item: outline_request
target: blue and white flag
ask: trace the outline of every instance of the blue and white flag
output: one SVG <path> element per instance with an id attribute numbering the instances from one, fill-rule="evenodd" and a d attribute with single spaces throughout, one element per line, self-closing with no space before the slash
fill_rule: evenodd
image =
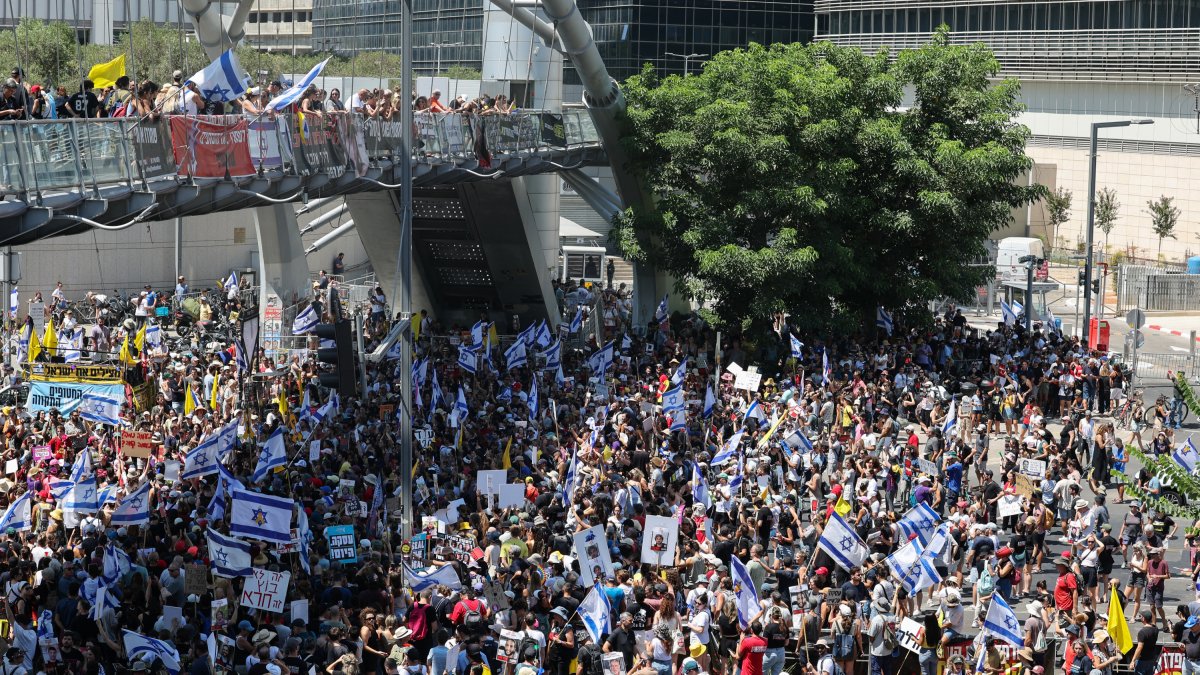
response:
<path id="1" fill-rule="evenodd" d="M 133 567 L 129 555 L 112 541 L 105 546 L 102 564 L 102 577 L 107 585 L 114 585 L 127 574 L 131 571 Z"/>
<path id="2" fill-rule="evenodd" d="M 235 362 L 237 366 L 239 373 L 245 373 L 249 371 L 250 367 L 244 348 L 240 340 L 234 340 Z"/>
<path id="3" fill-rule="evenodd" d="M 532 380 L 528 396 L 527 404 L 529 411 L 529 418 L 531 421 L 536 419 L 539 405 L 537 387 L 537 377 L 535 376 Z"/>
<path id="4" fill-rule="evenodd" d="M 161 659 L 164 665 L 171 671 L 180 671 L 180 656 L 177 650 L 171 643 L 139 634 L 125 629 L 123 633 L 123 641 L 127 658 L 130 663 L 139 660 L 152 664 L 156 658 Z"/>
<path id="5" fill-rule="evenodd" d="M 692 496 L 695 503 L 703 504 L 706 510 L 712 509 L 712 502 L 709 487 L 702 473 L 699 469 L 699 465 L 693 462 L 692 465 Z"/>
<path id="6" fill-rule="evenodd" d="M 526 365 L 527 361 L 526 343 L 522 340 L 518 338 L 509 348 L 505 350 L 505 357 L 506 369 L 509 370 Z"/>
<path id="7" fill-rule="evenodd" d="M 730 557 L 730 570 L 734 593 L 736 597 L 739 624 L 742 629 L 748 628 L 751 619 L 755 617 L 760 611 L 760 603 L 753 579 L 742 561 L 735 556 Z"/>
<path id="8" fill-rule="evenodd" d="M 706 389 L 706 393 L 703 405 L 703 410 L 702 417 L 708 418 L 712 415 L 716 400 L 714 392 L 710 384 Z"/>
<path id="9" fill-rule="evenodd" d="M 743 426 L 752 418 L 757 421 L 761 421 L 765 419 L 765 415 L 760 405 L 759 401 L 755 400 L 749 405 L 744 414 L 743 421 Z"/>
<path id="10" fill-rule="evenodd" d="M 686 377 L 688 360 L 686 355 L 670 379 L 671 384 L 678 386 L 682 384 Z"/>
<path id="11" fill-rule="evenodd" d="M 1197 449 L 1191 438 L 1189 438 L 1173 452 L 1172 457 L 1176 462 L 1183 467 L 1190 473 L 1194 472 L 1199 461 L 1200 463 L 1200 454 Z"/>
<path id="12" fill-rule="evenodd" d="M 59 347 L 66 363 L 75 362 L 81 360 L 82 356 L 83 342 L 84 332 L 82 327 L 77 327 L 74 331 L 62 333 Z"/>
<path id="13" fill-rule="evenodd" d="M 577 611 L 594 643 L 598 645 L 603 643 L 602 639 L 611 630 L 611 618 L 612 612 L 607 595 L 597 582 L 589 592 L 583 601 L 579 605 Z"/>
<path id="14" fill-rule="evenodd" d="M 297 533 L 300 563 L 306 574 L 311 574 L 311 569 L 310 552 L 313 541 L 313 536 L 309 524 L 308 517 L 301 505 L 297 503 L 296 507 Z"/>
<path id="15" fill-rule="evenodd" d="M 217 438 L 217 458 L 222 459 L 233 449 L 237 441 L 237 436 L 239 424 L 239 420 L 236 416 L 230 422 L 216 432 Z"/>
<path id="16" fill-rule="evenodd" d="M 577 310 L 569 325 L 568 332 L 570 334 L 575 334 L 579 332 L 582 326 L 582 305 Z"/>
<path id="17" fill-rule="evenodd" d="M 445 398 L 439 383 L 436 369 L 434 369 L 431 385 L 431 408 L 436 409 L 440 407 L 444 404 Z"/>
<path id="18" fill-rule="evenodd" d="M 315 65 L 307 74 L 288 89 L 279 94 L 268 103 L 268 109 L 278 112 L 291 105 L 298 102 L 307 89 L 319 75 L 330 59 L 326 59 Z"/>
<path id="19" fill-rule="evenodd" d="M 732 460 L 737 456 L 742 438 L 745 432 L 739 431 L 729 438 L 725 443 L 722 448 L 711 460 L 710 465 L 714 467 L 718 466 Z"/>
<path id="20" fill-rule="evenodd" d="M 894 325 L 892 315 L 881 306 L 877 307 L 876 326 L 885 331 L 888 336 L 893 335 Z"/>
<path id="21" fill-rule="evenodd" d="M 146 481 L 137 489 L 119 501 L 118 505 L 111 515 L 110 523 L 115 526 L 124 526 L 148 524 L 150 517 L 150 481 Z"/>
<path id="22" fill-rule="evenodd" d="M 931 560 L 934 560 L 943 553 L 949 542 L 949 525 L 946 523 L 941 523 L 929 538 L 928 544 L 924 548 L 922 555 Z"/>
<path id="23" fill-rule="evenodd" d="M 897 523 L 906 539 L 916 535 L 922 544 L 926 544 L 936 529 L 941 520 L 938 514 L 928 504 L 921 502 L 906 513 Z"/>
<path id="24" fill-rule="evenodd" d="M 1021 625 L 1012 609 L 1003 598 L 1000 593 L 993 593 L 991 597 L 991 603 L 983 624 L 984 632 L 1008 643 L 1019 649 L 1023 649 L 1023 637 Z"/>
<path id="25" fill-rule="evenodd" d="M 517 341 L 522 343 L 528 347 L 532 346 L 534 341 L 535 333 L 537 326 L 536 324 L 530 324 L 524 329 L 520 331 L 516 337 Z"/>
<path id="26" fill-rule="evenodd" d="M 466 372 L 473 375 L 477 373 L 477 355 L 475 351 L 464 345 L 459 346 L 458 366 Z"/>
<path id="27" fill-rule="evenodd" d="M 294 503 L 290 498 L 273 496 L 255 492 L 239 490 L 232 492 L 230 527 L 230 534 L 283 544 L 289 544 L 292 512 Z"/>
<path id="28" fill-rule="evenodd" d="M 800 358 L 802 354 L 802 349 L 804 345 L 800 340 L 793 335 L 789 335 L 790 340 L 791 356 L 794 358 Z"/>
<path id="29" fill-rule="evenodd" d="M 183 469 L 180 475 L 181 479 L 185 480 L 211 474 L 217 472 L 217 464 L 220 458 L 220 433 L 211 434 L 185 455 Z"/>
<path id="30" fill-rule="evenodd" d="M 251 477 L 251 483 L 260 483 L 274 468 L 285 466 L 287 462 L 286 450 L 283 427 L 278 427 L 262 445 L 257 464 Z"/>
<path id="31" fill-rule="evenodd" d="M 10 528 L 18 532 L 31 529 L 32 525 L 31 512 L 31 492 L 26 492 L 11 503 L 0 518 L 0 531 L 5 531 Z"/>
<path id="32" fill-rule="evenodd" d="M 732 495 L 736 495 L 740 489 L 744 481 L 744 456 L 739 455 L 737 466 L 735 473 L 731 474 L 729 480 L 729 487 Z"/>
<path id="33" fill-rule="evenodd" d="M 416 386 L 424 386 L 428 375 L 429 357 L 426 357 L 417 361 L 413 362 L 411 371 L 412 375 L 412 380 Z"/>
<path id="34" fill-rule="evenodd" d="M 857 567 L 861 567 L 869 555 L 869 549 L 863 541 L 838 513 L 834 512 L 827 523 L 817 543 L 819 549 L 823 550 L 840 566 L 849 571 Z"/>
<path id="35" fill-rule="evenodd" d="M 813 452 L 814 446 L 812 441 L 800 430 L 796 430 L 784 439 L 784 445 L 789 446 L 805 454 Z"/>
<path id="36" fill-rule="evenodd" d="M 1013 307 L 1009 305 L 1006 301 L 1001 300 L 1001 308 L 1003 320 L 1006 325 L 1015 325 L 1017 321 L 1017 314 Z"/>
<path id="37" fill-rule="evenodd" d="M 98 503 L 102 506 L 110 502 L 118 502 L 117 494 L 116 494 L 120 487 L 118 484 L 114 483 L 101 487 L 97 494 Z"/>
<path id="38" fill-rule="evenodd" d="M 682 387 L 677 386 L 662 394 L 662 404 L 663 412 L 669 414 L 676 412 L 682 412 L 684 408 L 684 393 Z"/>
<path id="39" fill-rule="evenodd" d="M 573 450 L 572 456 L 564 476 L 562 487 L 562 497 L 564 505 L 569 509 L 572 503 L 575 491 L 575 484 L 578 472 L 577 455 Z"/>
<path id="40" fill-rule="evenodd" d="M 62 502 L 62 508 L 64 512 L 64 524 L 69 525 L 65 516 L 71 513 L 93 513 L 99 511 L 98 491 L 96 478 L 92 476 L 82 481 L 75 483 L 65 496 Z"/>
<path id="41" fill-rule="evenodd" d="M 535 331 L 533 337 L 535 343 L 540 347 L 544 347 L 550 343 L 552 339 L 551 332 L 545 319 L 542 319 Z"/>
<path id="42" fill-rule="evenodd" d="M 230 49 L 222 54 L 209 65 L 189 78 L 187 82 L 196 84 L 204 100 L 211 101 L 231 102 L 241 96 L 247 91 L 249 78 L 240 65 L 234 51 Z"/>
<path id="43" fill-rule="evenodd" d="M 832 373 L 832 369 L 829 360 L 827 347 L 822 350 L 822 371 L 823 383 L 827 385 L 830 383 Z"/>
<path id="44" fill-rule="evenodd" d="M 226 536 L 209 528 L 207 532 L 208 540 L 208 553 L 215 573 L 220 576 L 229 577 L 249 576 L 253 575 L 252 568 L 251 547 L 249 543 L 233 537 Z"/>
<path id="45" fill-rule="evenodd" d="M 123 400 L 116 397 L 94 392 L 89 392 L 84 394 L 77 410 L 82 418 L 93 422 L 115 426 L 122 426 L 120 415 Z"/>
<path id="46" fill-rule="evenodd" d="M 667 318 L 669 314 L 668 303 L 668 295 L 665 293 L 662 299 L 656 308 L 655 313 L 655 319 L 660 322 Z"/>
<path id="47" fill-rule="evenodd" d="M 622 352 L 625 352 L 632 348 L 632 341 L 628 333 L 622 334 L 622 340 L 620 348 Z"/>
<path id="48" fill-rule="evenodd" d="M 227 493 L 224 480 L 219 480 L 213 496 L 210 501 L 206 510 L 209 517 L 213 520 L 224 520 L 226 512 L 225 504 Z"/>
<path id="49" fill-rule="evenodd" d="M 469 411 L 464 390 L 460 385 L 458 392 L 458 396 L 455 404 L 454 413 L 454 417 L 458 422 L 457 426 L 469 416 Z"/>
<path id="50" fill-rule="evenodd" d="M 894 552 L 886 558 L 887 564 L 911 596 L 942 581 L 930 559 L 923 555 L 923 549 L 918 541 L 912 540 Z"/>
<path id="51" fill-rule="evenodd" d="M 601 375 L 606 372 L 609 367 L 612 363 L 614 354 L 614 342 L 610 341 L 604 346 L 598 349 L 587 358 L 588 365 L 594 375 Z"/>
<path id="52" fill-rule="evenodd" d="M 148 347 L 157 347 L 161 345 L 163 337 L 162 329 L 156 325 L 151 325 L 146 328 L 145 337 L 145 345 Z"/>
<path id="53" fill-rule="evenodd" d="M 553 370 L 559 368 L 561 364 L 561 341 L 557 340 L 547 348 L 542 354 L 546 361 L 543 370 Z"/>
<path id="54" fill-rule="evenodd" d="M 69 476 L 69 480 L 76 483 L 80 482 L 93 475 L 91 454 L 90 450 L 79 453 L 74 462 Z"/>
<path id="55" fill-rule="evenodd" d="M 90 600 L 91 606 L 89 610 L 88 617 L 90 620 L 99 621 L 105 612 L 110 609 L 115 610 L 120 606 L 120 603 L 109 590 L 109 585 L 102 581 L 97 585 L 95 596 Z"/>
<path id="56" fill-rule="evenodd" d="M 19 309 L 19 295 L 18 288 L 14 286 L 10 293 L 9 310 L 10 318 L 15 318 Z"/>
<path id="57" fill-rule="evenodd" d="M 950 436 L 954 431 L 958 423 L 957 400 L 952 396 L 947 414 L 942 426 L 942 433 L 944 438 Z"/>
<path id="58" fill-rule="evenodd" d="M 409 565 L 404 565 L 404 578 L 413 592 L 417 593 L 434 589 L 439 585 L 443 585 L 453 590 L 458 590 L 462 588 L 461 580 L 453 567 L 449 565 L 434 567 L 423 573 L 415 572 Z"/>
<path id="59" fill-rule="evenodd" d="M 236 271 L 232 271 L 227 279 L 223 282 L 223 288 L 227 293 L 232 290 L 238 288 L 239 282 Z"/>
<path id="60" fill-rule="evenodd" d="M 307 333 L 314 329 L 320 323 L 320 318 L 314 306 L 311 304 L 297 314 L 293 322 L 292 330 L 294 335 L 299 335 Z"/>

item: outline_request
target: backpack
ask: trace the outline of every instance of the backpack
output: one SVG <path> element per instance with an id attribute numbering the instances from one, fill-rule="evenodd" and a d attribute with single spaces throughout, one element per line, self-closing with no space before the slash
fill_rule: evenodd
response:
<path id="1" fill-rule="evenodd" d="M 477 633 L 481 633 L 485 630 L 484 620 L 481 611 L 482 607 L 480 601 L 476 600 L 476 608 L 472 609 L 464 601 L 464 605 L 467 609 L 463 617 L 463 627 L 470 632 Z"/>
<path id="2" fill-rule="evenodd" d="M 834 641 L 832 652 L 833 659 L 844 660 L 850 658 L 853 652 L 854 642 L 854 636 L 850 633 L 836 633 L 833 635 Z"/>
<path id="3" fill-rule="evenodd" d="M 603 675 L 603 670 L 602 655 L 598 647 L 593 644 L 589 644 L 579 649 L 577 654 L 578 666 L 578 675 Z"/>
<path id="4" fill-rule="evenodd" d="M 895 622 L 886 620 L 883 621 L 883 631 L 882 640 L 884 648 L 893 652 L 899 647 L 894 627 L 895 627 Z"/>
<path id="5" fill-rule="evenodd" d="M 824 669 L 826 660 L 829 660 L 829 662 L 832 667 L 832 671 L 833 675 L 846 675 L 845 671 L 840 666 L 831 655 L 826 655 L 819 660 L 817 669 L 818 673 L 822 675 L 826 672 Z"/>
<path id="6" fill-rule="evenodd" d="M 992 594 L 995 589 L 995 580 L 987 564 L 984 564 L 983 569 L 979 576 L 977 587 L 979 596 L 984 596 Z"/>

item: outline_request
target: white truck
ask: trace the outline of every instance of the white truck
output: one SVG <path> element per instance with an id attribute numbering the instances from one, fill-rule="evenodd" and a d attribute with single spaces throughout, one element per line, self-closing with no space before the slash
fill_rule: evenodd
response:
<path id="1" fill-rule="evenodd" d="M 1028 237 L 1009 237 L 999 241 L 997 250 L 996 267 L 996 280 L 1000 282 L 1011 281 L 1025 283 L 1028 269 L 1024 263 L 1019 262 L 1022 257 L 1032 255 L 1039 259 L 1045 259 L 1044 246 L 1041 239 Z M 1045 281 L 1048 277 L 1048 263 L 1044 263 L 1035 270 L 1035 281 Z"/>

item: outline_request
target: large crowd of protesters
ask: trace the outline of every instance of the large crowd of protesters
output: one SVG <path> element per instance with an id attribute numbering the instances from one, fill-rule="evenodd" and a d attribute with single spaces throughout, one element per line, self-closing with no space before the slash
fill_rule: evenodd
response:
<path id="1" fill-rule="evenodd" d="M 4 584 L 3 674 L 161 672 L 265 674 L 566 675 L 781 674 L 863 675 L 910 670 L 1005 673 L 1009 645 L 1021 672 L 1110 673 L 1123 660 L 1150 674 L 1164 642 L 1181 641 L 1200 665 L 1199 603 L 1164 608 L 1164 585 L 1172 572 L 1162 551 L 1192 526 L 1133 501 L 1123 520 L 1110 519 L 1107 501 L 1121 498 L 1108 473 L 1131 462 L 1110 415 L 1132 396 L 1121 368 L 1046 325 L 972 327 L 959 310 L 829 341 L 802 334 L 781 317 L 765 336 L 718 336 L 697 312 L 662 313 L 642 326 L 633 323 L 626 289 L 613 287 L 568 283 L 558 289 L 563 318 L 517 326 L 444 323 L 432 307 L 408 321 L 415 362 L 365 361 L 367 390 L 340 397 L 319 384 L 315 336 L 308 349 L 267 353 L 231 329 L 199 340 L 173 341 L 169 318 L 153 340 L 154 312 L 104 328 L 104 340 L 141 382 L 152 382 L 156 400 L 144 410 L 125 400 L 118 424 L 98 422 L 87 409 L 5 409 L 0 544 Z M 235 534 L 238 494 L 284 497 L 296 506 L 286 541 Z M 30 356 L 31 317 L 10 346 L 10 383 L 53 351 Z M 227 575 L 225 552 L 214 555 L 214 536 L 248 545 L 250 570 Z M 199 452 L 233 429 L 216 470 L 188 478 Z M 1146 452 L 1173 450 L 1178 420 L 1164 410 Z M 1016 636 L 1000 637 L 987 620 L 998 603 L 1022 613 Z M 272 610 L 256 608 L 258 576 L 287 572 Z M 928 566 L 926 584 L 896 570 L 896 557 L 915 549 Z M 400 466 L 400 416 L 412 413 L 415 467 Z M 1110 618 L 1114 597 L 1135 644 L 1122 655 Z M 862 550 L 862 561 L 852 565 L 828 540 L 833 527 Z M 414 510 L 407 523 L 399 507 L 402 477 L 411 470 Z M 395 324 L 379 318 L 364 335 L 370 353 Z M 74 486 L 88 484 L 105 496 L 95 509 L 81 506 Z M 259 472 L 278 432 L 288 461 Z M 1158 494 L 1161 478 L 1143 473 L 1128 479 L 1141 493 Z M 337 311 L 328 280 L 315 289 L 327 320 Z M 405 410 L 399 384 L 405 368 L 414 376 L 413 408 Z M 149 457 L 127 453 L 128 438 L 144 433 L 150 437 Z M 122 525 L 142 495 L 148 496 L 145 523 Z M 1033 576 L 1055 569 L 1049 584 Z"/>

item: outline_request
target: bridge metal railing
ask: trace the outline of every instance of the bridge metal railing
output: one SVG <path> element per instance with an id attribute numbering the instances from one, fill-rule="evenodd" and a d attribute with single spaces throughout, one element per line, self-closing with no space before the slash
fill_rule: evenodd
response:
<path id="1" fill-rule="evenodd" d="M 327 113 L 320 117 L 285 114 L 253 118 L 247 115 L 201 116 L 163 115 L 140 118 L 0 121 L 0 195 L 14 195 L 26 202 L 39 201 L 44 193 L 97 193 L 100 187 L 115 185 L 146 187 L 152 181 L 192 178 L 219 179 L 275 172 L 299 176 L 322 174 L 338 177 L 349 171 L 361 177 L 384 161 L 395 161 L 404 146 L 400 121 L 349 113 Z M 485 167 L 491 158 L 597 144 L 601 141 L 586 110 L 568 109 L 559 113 L 528 111 L 491 115 L 422 112 L 414 115 L 414 146 L 410 161 L 433 163 L 475 161 Z"/>

